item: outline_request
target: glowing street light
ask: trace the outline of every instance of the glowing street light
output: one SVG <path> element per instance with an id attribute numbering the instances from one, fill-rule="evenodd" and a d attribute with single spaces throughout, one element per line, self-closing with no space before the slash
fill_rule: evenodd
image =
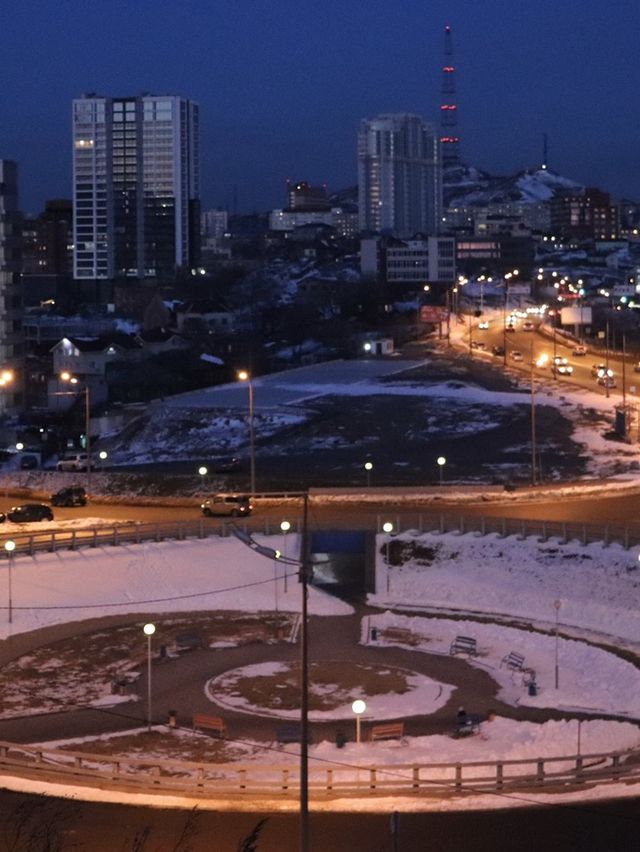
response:
<path id="1" fill-rule="evenodd" d="M 561 606 L 561 601 L 556 599 L 554 602 L 555 616 L 555 685 L 556 691 L 559 687 L 559 613 Z"/>
<path id="2" fill-rule="evenodd" d="M 291 524 L 287 519 L 283 519 L 280 524 L 280 528 L 283 534 L 283 558 L 286 559 L 287 557 L 287 534 L 291 529 Z M 285 567 L 284 576 L 284 590 L 285 594 L 287 593 L 288 581 L 286 568 Z"/>
<path id="3" fill-rule="evenodd" d="M 237 373 L 238 380 L 242 382 L 248 382 L 249 394 L 249 427 L 250 449 L 250 486 L 251 496 L 255 496 L 255 435 L 254 412 L 254 397 L 253 382 L 251 374 L 247 370 L 242 370 Z"/>
<path id="4" fill-rule="evenodd" d="M 4 545 L 8 560 L 8 621 L 10 625 L 12 622 L 12 578 L 13 556 L 16 545 L 13 540 L 7 540 Z"/>
<path id="5" fill-rule="evenodd" d="M 361 716 L 366 710 L 366 704 L 364 700 L 360 699 L 356 699 L 352 704 L 352 710 L 356 717 L 356 743 L 360 745 L 361 739 Z"/>
<path id="6" fill-rule="evenodd" d="M 390 539 L 387 537 L 385 548 L 386 574 L 386 588 L 388 594 L 390 590 Z M 383 531 L 388 537 L 394 532 L 394 526 L 392 522 L 385 522 L 382 526 Z"/>
<path id="7" fill-rule="evenodd" d="M 370 487 L 371 481 L 371 472 L 373 468 L 373 464 L 370 460 L 364 463 L 364 468 L 366 472 L 367 480 L 367 487 Z"/>
<path id="8" fill-rule="evenodd" d="M 143 626 L 143 631 L 147 638 L 147 659 L 148 663 L 147 690 L 147 728 L 149 732 L 151 729 L 151 720 L 152 716 L 151 707 L 151 677 L 152 671 L 151 648 L 151 638 L 156 631 L 156 626 L 152 623 L 148 623 Z"/>
<path id="9" fill-rule="evenodd" d="M 443 484 L 443 477 L 444 467 L 446 463 L 446 458 L 443 456 L 439 456 L 436 461 L 439 467 L 439 483 L 441 487 Z"/>

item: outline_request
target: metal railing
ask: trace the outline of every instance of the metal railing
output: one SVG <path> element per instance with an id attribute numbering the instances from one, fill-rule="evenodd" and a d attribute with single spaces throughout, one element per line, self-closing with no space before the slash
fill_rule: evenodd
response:
<path id="1" fill-rule="evenodd" d="M 473 533 L 481 535 L 497 534 L 502 537 L 515 535 L 523 539 L 532 536 L 538 537 L 542 542 L 552 538 L 557 539 L 562 543 L 578 542 L 584 545 L 600 542 L 606 545 L 616 542 L 627 549 L 640 545 L 640 528 L 614 524 L 600 525 L 582 523 L 527 520 L 523 519 L 447 513 L 431 514 L 391 514 L 378 516 L 376 528 L 379 533 L 383 532 L 383 523 L 391 521 L 394 525 L 394 534 L 399 532 L 436 533 Z"/>
<path id="2" fill-rule="evenodd" d="M 314 797 L 327 799 L 351 796 L 423 795 L 454 796 L 461 794 L 539 789 L 546 787 L 572 789 L 579 785 L 640 781 L 640 762 L 627 759 L 634 753 L 629 751 L 563 756 L 518 760 L 459 762 L 424 764 L 419 763 L 362 765 L 336 763 L 309 768 L 309 789 Z M 101 789 L 134 789 L 164 795 L 170 793 L 187 796 L 248 798 L 257 795 L 272 801 L 297 797 L 299 790 L 299 766 L 294 762 L 285 764 L 237 763 L 224 764 L 161 760 L 149 756 L 131 757 L 42 748 L 3 742 L 0 746 L 0 765 L 3 773 L 40 779 L 55 784 L 99 785 Z"/>

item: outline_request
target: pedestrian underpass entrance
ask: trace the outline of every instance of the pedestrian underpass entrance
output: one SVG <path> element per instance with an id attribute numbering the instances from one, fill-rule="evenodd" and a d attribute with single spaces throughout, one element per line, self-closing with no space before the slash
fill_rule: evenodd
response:
<path id="1" fill-rule="evenodd" d="M 357 531 L 320 531 L 312 532 L 310 536 L 310 551 L 313 570 L 312 575 L 312 584 L 340 597 L 361 597 L 369 591 L 373 591 L 374 565 L 373 552 L 375 536 L 370 533 Z"/>

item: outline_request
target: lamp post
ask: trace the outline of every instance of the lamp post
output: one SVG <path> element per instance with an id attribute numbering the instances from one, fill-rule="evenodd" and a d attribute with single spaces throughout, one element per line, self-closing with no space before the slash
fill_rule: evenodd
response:
<path id="1" fill-rule="evenodd" d="M 201 479 L 203 486 L 203 490 L 205 489 L 206 479 L 206 478 L 208 474 L 208 468 L 203 465 L 198 468 L 198 473 L 201 478 Z"/>
<path id="2" fill-rule="evenodd" d="M 356 717 L 356 743 L 359 745 L 361 741 L 361 717 L 366 709 L 366 704 L 364 700 L 360 699 L 356 699 L 352 704 L 352 710 Z"/>
<path id="3" fill-rule="evenodd" d="M 366 472 L 367 482 L 367 487 L 370 487 L 371 481 L 371 472 L 373 468 L 373 463 L 369 461 L 368 461 L 364 463 L 364 468 Z"/>
<path id="4" fill-rule="evenodd" d="M 12 578 L 13 556 L 16 545 L 13 540 L 7 540 L 4 545 L 8 560 L 8 620 L 9 624 L 12 624 Z"/>
<path id="5" fill-rule="evenodd" d="M 101 464 L 101 466 L 104 466 L 104 462 L 108 459 L 108 455 L 107 451 L 103 450 L 99 452 L 99 457 Z"/>
<path id="6" fill-rule="evenodd" d="M 90 419 L 91 406 L 90 399 L 90 389 L 88 383 L 85 378 L 84 396 L 85 418 L 85 446 L 87 457 L 87 484 L 86 488 L 88 496 L 91 491 L 91 469 L 92 465 L 91 452 Z M 78 385 L 79 379 L 66 371 L 60 374 L 60 379 L 73 385 Z"/>
<path id="7" fill-rule="evenodd" d="M 440 456 L 436 459 L 439 469 L 439 483 L 441 487 L 443 484 L 443 475 L 444 467 L 446 463 L 446 459 L 444 456 Z"/>
<path id="8" fill-rule="evenodd" d="M 555 688 L 559 689 L 559 611 L 561 607 L 561 601 L 556 599 L 554 602 L 555 616 Z"/>
<path id="9" fill-rule="evenodd" d="M 531 394 L 530 404 L 531 442 L 531 479 L 532 485 L 536 485 L 536 428 L 535 405 L 534 365 L 533 348 L 533 343 L 531 343 L 530 358 L 531 363 L 530 372 Z"/>
<path id="10" fill-rule="evenodd" d="M 288 520 L 284 519 L 280 524 L 280 528 L 283 534 L 283 556 L 285 560 L 287 557 L 287 534 L 291 528 L 291 524 Z M 285 567 L 284 576 L 284 589 L 285 595 L 287 592 L 288 581 L 287 576 L 287 571 Z"/>
<path id="11" fill-rule="evenodd" d="M 157 629 L 153 623 L 148 623 L 143 626 L 143 631 L 147 638 L 147 660 L 148 664 L 147 669 L 147 729 L 150 733 L 151 727 L 151 720 L 152 716 L 151 707 L 152 707 L 151 700 L 152 693 L 151 689 L 152 671 L 151 646 L 151 638 Z"/>
<path id="12" fill-rule="evenodd" d="M 303 513 L 300 560 L 286 559 L 274 549 L 261 545 L 253 539 L 251 535 L 231 525 L 231 533 L 243 543 L 260 555 L 270 559 L 278 559 L 287 565 L 298 566 L 301 591 L 300 668 L 301 673 L 300 716 L 300 815 L 299 852 L 309 852 L 309 802 L 308 779 L 308 745 L 309 735 L 308 712 L 308 688 L 309 684 L 308 667 L 308 587 L 310 573 L 308 531 L 308 508 L 309 496 L 306 491 L 303 495 Z"/>
<path id="13" fill-rule="evenodd" d="M 390 591 L 390 552 L 389 554 L 390 546 L 390 542 L 388 537 L 385 546 L 386 576 L 386 590 L 388 594 Z M 385 522 L 382 527 L 383 532 L 389 536 L 393 533 L 394 527 L 392 522 Z"/>
<path id="14" fill-rule="evenodd" d="M 249 428 L 250 450 L 250 482 L 251 496 L 254 496 L 256 488 L 255 481 L 255 434 L 254 411 L 254 397 L 253 382 L 251 374 L 247 370 L 242 370 L 237 373 L 237 378 L 241 381 L 247 381 L 249 390 Z"/>

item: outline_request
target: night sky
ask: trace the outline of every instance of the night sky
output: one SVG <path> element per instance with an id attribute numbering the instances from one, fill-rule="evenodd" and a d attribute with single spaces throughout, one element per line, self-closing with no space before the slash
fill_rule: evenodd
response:
<path id="1" fill-rule="evenodd" d="M 143 92 L 179 94 L 201 103 L 203 206 L 233 206 L 235 196 L 238 213 L 283 206 L 286 178 L 328 183 L 330 191 L 356 183 L 356 134 L 360 119 L 384 112 L 414 112 L 438 122 L 445 23 L 453 28 L 463 160 L 498 174 L 539 165 L 542 159 L 542 133 L 549 134 L 549 166 L 567 177 L 640 200 L 638 91 L 640 10 L 637 0 L 419 0 L 56 0 L 4 1 L 0 18 L 3 84 L 0 95 L 0 156 L 18 160 L 21 171 L 21 205 L 25 212 L 38 213 L 46 198 L 71 196 L 71 99 L 85 92 L 126 96 Z"/>

